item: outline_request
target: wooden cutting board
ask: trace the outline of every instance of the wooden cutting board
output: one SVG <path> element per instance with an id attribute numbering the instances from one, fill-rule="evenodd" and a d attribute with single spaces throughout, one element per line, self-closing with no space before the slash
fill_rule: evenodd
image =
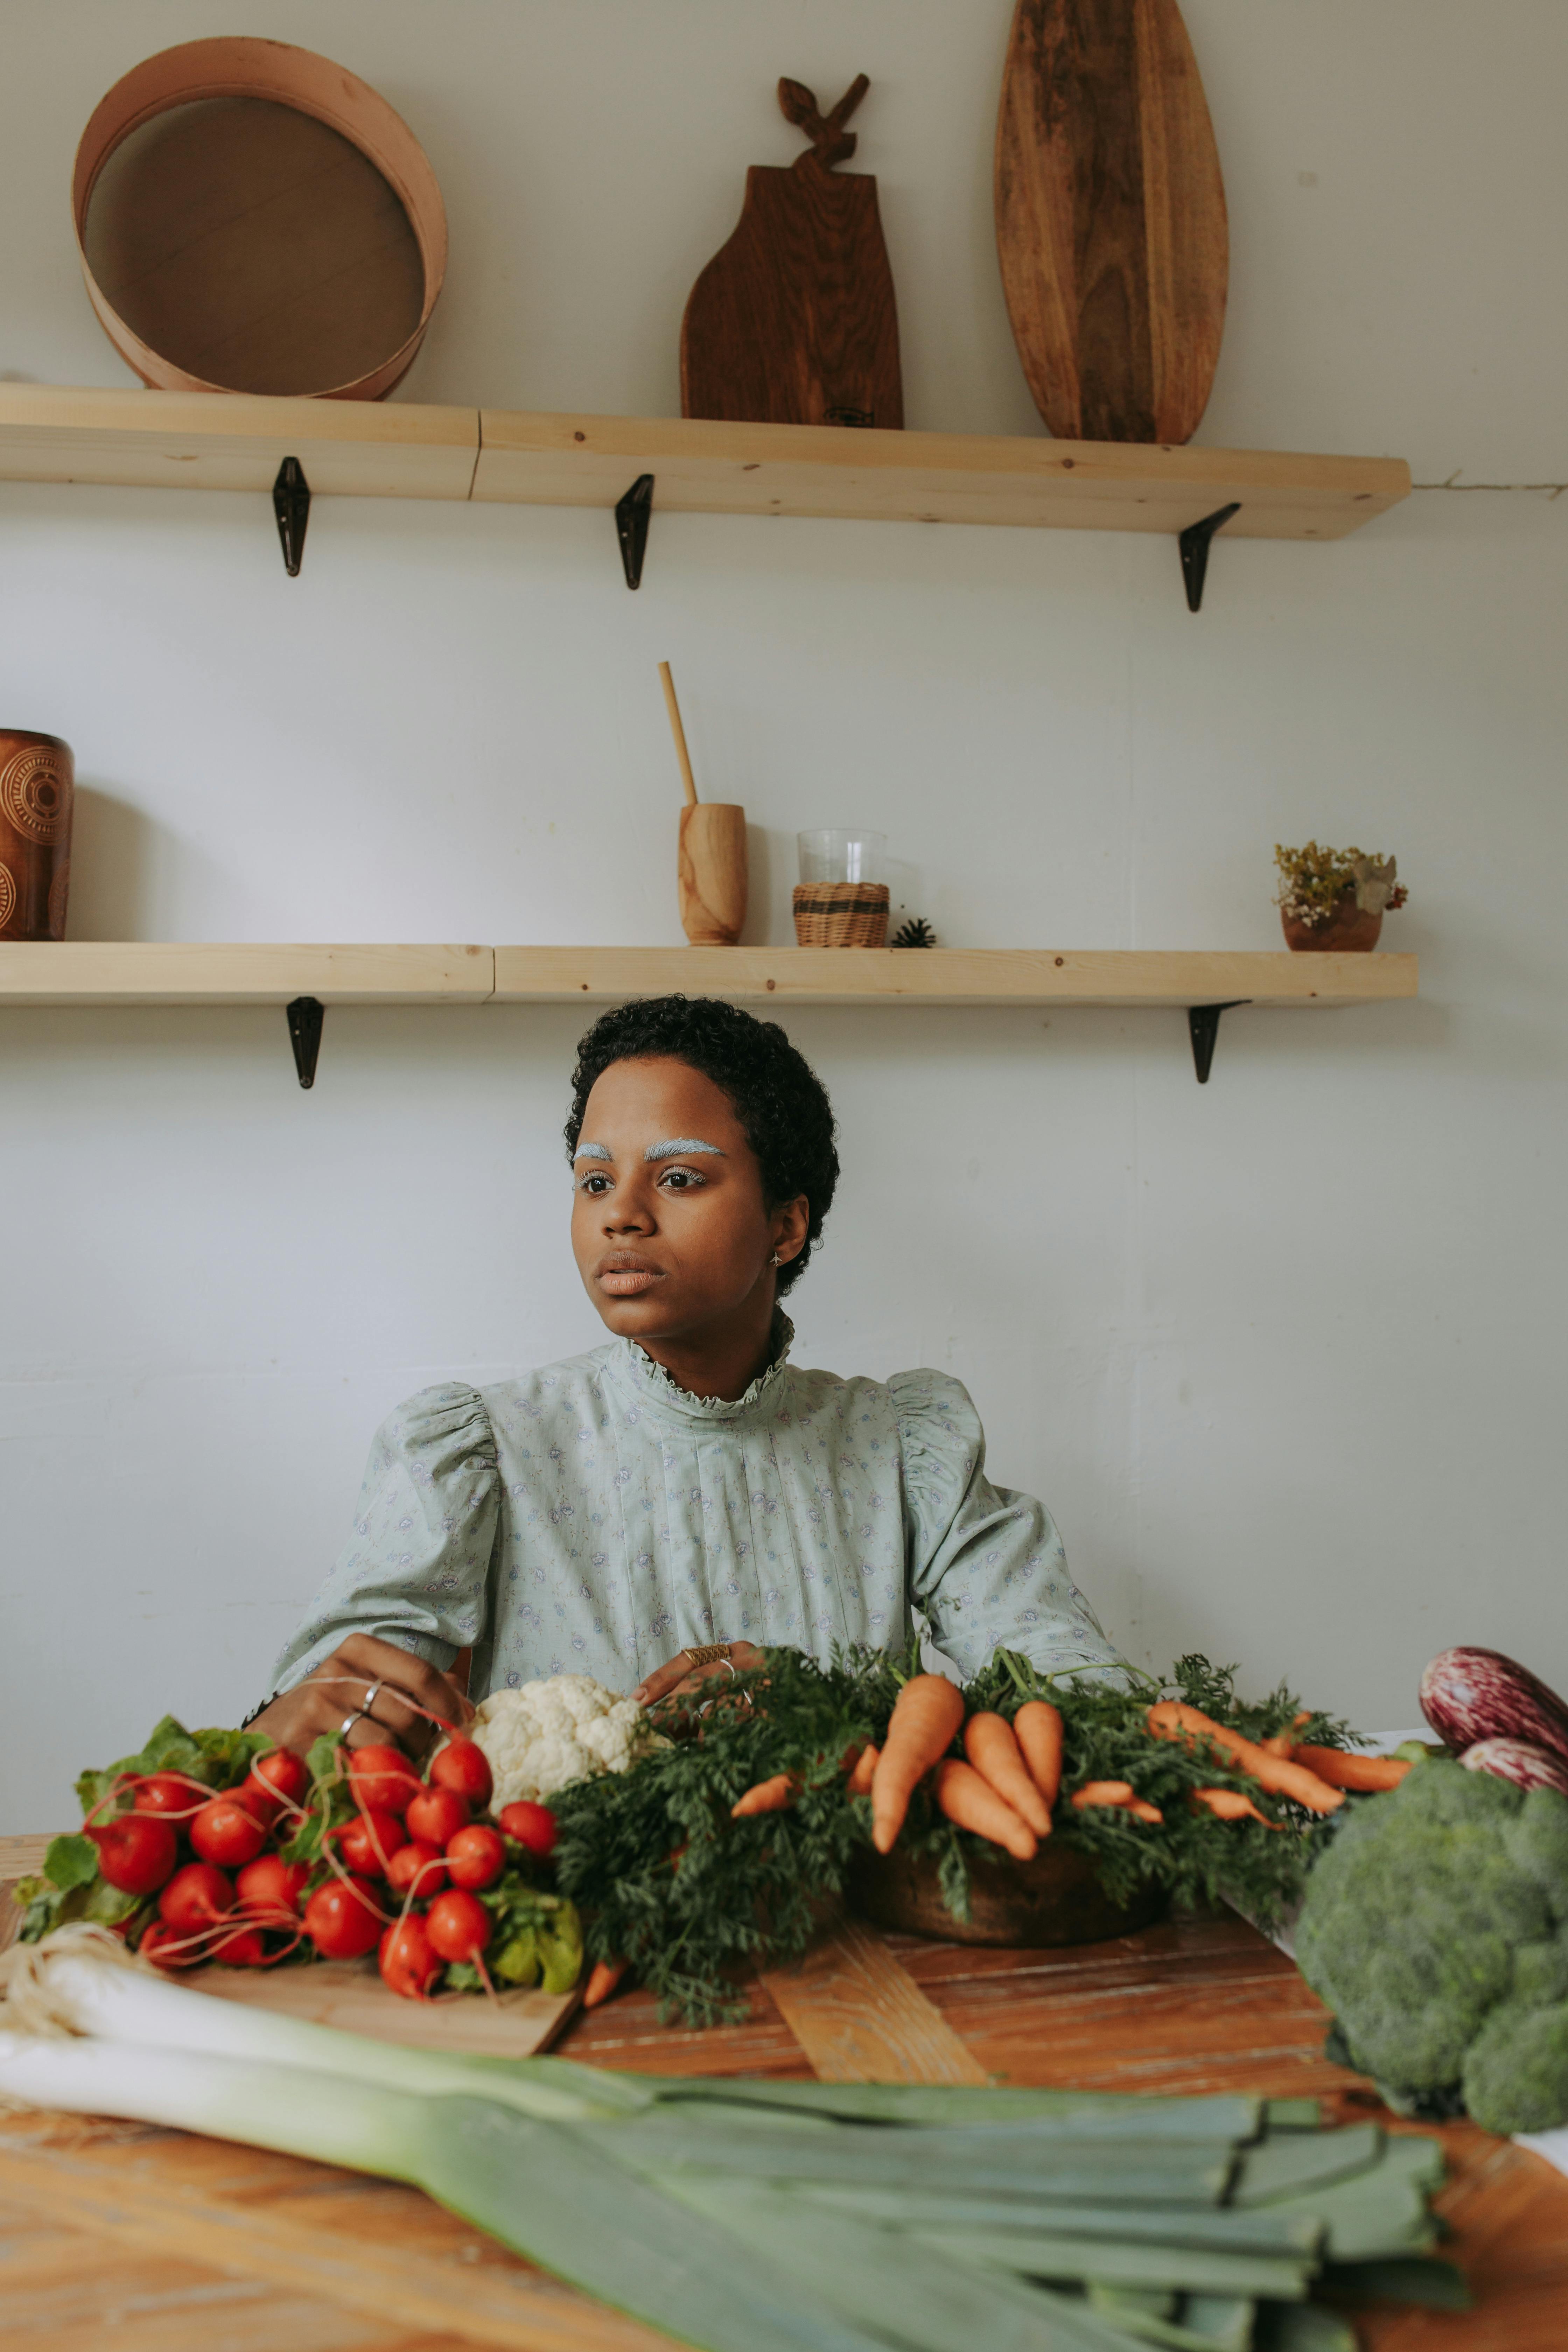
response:
<path id="1" fill-rule="evenodd" d="M 1212 386 L 1224 322 L 1228 271 L 1227 216 L 1218 156 L 1197 65 L 1175 0 L 1017 0 L 1003 81 L 995 159 L 995 222 L 1005 295 L 1029 389 L 1051 433 L 1059 437 L 1182 445 L 1199 424 Z"/>
<path id="2" fill-rule="evenodd" d="M 515 1990 L 489 1998 L 458 1993 L 423 2002 L 404 1999 L 384 1985 L 373 1958 L 359 1961 L 332 1961 L 274 1970 L 231 1969 L 208 1966 L 177 1980 L 214 1996 L 397 2044 L 465 2055 L 522 2058 L 546 2049 L 577 2007 L 579 1991 L 555 1996 L 535 1990 Z"/>
<path id="3" fill-rule="evenodd" d="M 556 1997 L 533 1989 L 502 1992 L 495 2000 L 464 1993 L 421 2003 L 403 1999 L 382 1983 L 374 1958 L 357 1961 L 325 1962 L 278 1970 L 231 1969 L 210 1966 L 179 1976 L 174 1981 L 213 1995 L 394 2043 L 440 2050 L 459 2055 L 526 2057 L 548 2047 L 578 2007 L 579 1990 Z M 12 1895 L 15 1882 L 41 1869 L 49 1837 L 42 1835 L 0 1838 L 0 1951 L 7 1948 L 19 1929 L 22 1914 Z"/>
<path id="4" fill-rule="evenodd" d="M 682 410 L 685 417 L 899 428 L 904 425 L 896 307 L 892 278 L 881 230 L 875 177 L 835 171 L 855 150 L 856 137 L 843 127 L 869 86 L 861 75 L 825 119 L 807 88 L 786 79 L 779 83 L 780 108 L 814 142 L 791 168 L 751 166 L 741 219 L 730 239 L 699 276 L 688 301 L 681 334 Z"/>

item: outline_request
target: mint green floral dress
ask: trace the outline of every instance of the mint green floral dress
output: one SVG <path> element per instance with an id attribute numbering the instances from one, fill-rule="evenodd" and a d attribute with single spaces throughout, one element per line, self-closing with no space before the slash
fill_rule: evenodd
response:
<path id="1" fill-rule="evenodd" d="M 470 1695 L 562 1672 L 584 1673 L 622 1692 L 686 1645 L 726 1639 L 797 1647 L 827 1663 L 837 1644 L 904 1645 L 918 1609 L 936 1646 L 969 1677 L 1005 1643 L 1045 1668 L 1116 1666 L 1119 1657 L 1068 1576 L 1059 1534 L 1040 1503 L 988 1482 L 981 1423 L 962 1383 L 932 1370 L 907 1370 L 884 1383 L 790 1366 L 791 1325 L 780 1314 L 771 1365 L 737 1402 L 694 1398 L 626 1339 L 483 1391 L 453 1381 L 424 1391 L 395 1411 L 375 1435 L 352 1539 L 277 1666 L 274 1689 L 289 1688 L 354 1630 L 397 1643 L 443 1669 L 471 1646 Z"/>

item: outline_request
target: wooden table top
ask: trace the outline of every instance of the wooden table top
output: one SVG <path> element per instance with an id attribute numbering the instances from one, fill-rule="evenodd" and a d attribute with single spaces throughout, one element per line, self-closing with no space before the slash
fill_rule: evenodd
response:
<path id="1" fill-rule="evenodd" d="M 119 2352 L 454 2352 L 479 2342 L 541 2352 L 670 2352 L 668 2340 L 560 2286 L 414 2191 L 308 2163 L 151 2127 L 61 2117 L 18 2116 L 0 2122 L 0 2269 L 6 2330 L 20 2350 L 99 2352 L 108 2329 Z M 956 2053 L 960 2068 L 1024 2084 L 1149 2092 L 1247 2091 L 1321 2097 L 1331 2116 L 1395 2123 L 1363 2080 L 1321 2059 L 1324 2013 L 1289 1961 L 1241 1921 L 1226 1916 L 1172 1923 L 1113 1943 L 1063 1951 L 994 1950 L 853 1933 L 882 1982 L 867 2005 L 886 2014 L 885 1988 L 903 1989 L 887 2032 Z M 1467 2315 L 1374 2307 L 1356 2320 L 1366 2352 L 1562 2352 L 1568 2344 L 1568 2181 L 1536 2157 L 1464 2124 L 1443 2127 L 1452 2175 L 1438 2201 L 1478 2303 Z M 699 2033 L 659 2025 L 652 1999 L 634 1990 L 568 2027 L 561 2053 L 606 2067 L 797 2079 L 856 2068 L 843 2038 L 857 2023 L 826 2013 L 808 1971 L 756 1984 L 747 2022 Z"/>

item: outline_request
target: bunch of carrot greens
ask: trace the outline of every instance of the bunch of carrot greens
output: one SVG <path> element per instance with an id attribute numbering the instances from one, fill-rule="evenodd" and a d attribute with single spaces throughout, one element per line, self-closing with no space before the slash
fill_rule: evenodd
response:
<path id="1" fill-rule="evenodd" d="M 601 1965 L 630 1968 L 667 2005 L 697 2025 L 744 2014 L 731 1979 L 742 1966 L 788 1961 L 805 1949 L 826 1899 L 841 1892 L 871 1846 L 930 1858 L 952 1916 L 967 1919 L 972 1862 L 1029 1859 L 1045 1835 L 1087 1854 L 1113 1901 L 1152 1885 L 1183 1907 L 1226 1898 L 1266 1927 L 1295 1903 L 1341 1791 L 1294 1760 L 1302 1741 L 1321 1759 L 1343 1753 L 1344 1726 L 1302 1708 L 1285 1688 L 1253 1705 L 1236 1697 L 1233 1671 L 1188 1656 L 1162 1682 L 1127 1669 L 1113 1677 L 1045 1676 L 1016 1654 L 1002 1650 L 964 1690 L 920 1670 L 919 1657 L 852 1650 L 829 1667 L 782 1649 L 623 1777 L 582 1782 L 558 1793 L 557 1884 L 584 1915 L 589 1950 Z"/>
<path id="2" fill-rule="evenodd" d="M 416 2183 L 527 2259 L 704 2352 L 1132 2352 L 1149 2344 L 1197 2352 L 1354 2352 L 1349 2329 L 1311 2297 L 1320 2286 L 1451 2305 L 1464 2296 L 1457 2273 L 1427 2257 L 1436 2235 L 1426 2200 L 1443 2172 L 1439 2144 L 1419 2135 L 1389 2139 L 1373 2125 L 1319 2130 L 1314 2104 L 1236 2096 L 1156 2098 L 998 2089 L 727 2082 L 611 2075 L 563 2061 L 458 2058 L 377 2042 L 191 1992 L 132 1958 L 107 1930 L 84 1923 L 0 1958 L 0 2101 L 153 2121 Z"/>

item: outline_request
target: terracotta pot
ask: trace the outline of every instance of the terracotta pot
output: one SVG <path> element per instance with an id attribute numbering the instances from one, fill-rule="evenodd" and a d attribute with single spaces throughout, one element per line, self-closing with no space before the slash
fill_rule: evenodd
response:
<path id="1" fill-rule="evenodd" d="M 1381 912 L 1367 912 L 1358 908 L 1353 889 L 1344 893 L 1326 923 L 1309 926 L 1281 908 L 1281 924 L 1288 945 L 1292 951 L 1346 952 L 1370 951 L 1377 946 L 1384 917 Z"/>
<path id="2" fill-rule="evenodd" d="M 1044 1843 L 1033 1862 L 970 1860 L 972 1921 L 966 1926 L 953 1919 L 942 1899 L 935 1862 L 927 1856 L 865 1854 L 853 1867 L 849 1890 L 851 1906 L 880 1927 L 961 1943 L 1021 1947 L 1052 1947 L 1102 1941 L 1135 1932 L 1160 1918 L 1168 1906 L 1161 1888 L 1145 1888 L 1123 1906 L 1108 1896 L 1090 1859 L 1052 1838 Z"/>
<path id="3" fill-rule="evenodd" d="M 62 940 L 65 935 L 74 785 L 71 748 L 58 737 L 31 730 L 0 729 L 0 940 Z"/>

